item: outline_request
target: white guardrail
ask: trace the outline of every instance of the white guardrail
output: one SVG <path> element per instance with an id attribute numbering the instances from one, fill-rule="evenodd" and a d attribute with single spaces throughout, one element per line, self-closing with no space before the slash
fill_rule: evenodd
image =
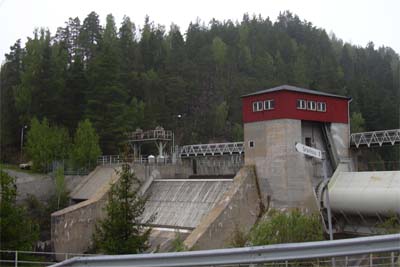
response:
<path id="1" fill-rule="evenodd" d="M 386 260 L 387 265 L 383 265 L 379 264 L 379 266 L 399 266 L 400 238 L 400 234 L 394 234 L 392 235 L 387 235 L 327 241 L 283 244 L 264 246 L 224 249 L 168 253 L 141 254 L 135 255 L 121 255 L 86 257 L 78 257 L 53 265 L 54 267 L 67 266 L 72 267 L 109 266 L 161 267 L 190 266 L 212 266 L 252 264 L 279 262 L 283 262 L 283 266 L 289 266 L 288 262 L 304 260 L 321 259 L 318 263 L 324 262 L 323 266 L 335 265 L 335 260 L 330 260 L 335 257 L 344 257 L 348 262 L 348 256 L 357 255 L 368 255 L 354 260 L 369 262 L 367 266 L 376 266 L 374 262 Z M 350 266 L 338 262 L 339 258 L 336 262 L 338 266 Z M 361 266 L 359 262 L 352 266 Z M 387 255 L 381 253 L 388 253 Z"/>

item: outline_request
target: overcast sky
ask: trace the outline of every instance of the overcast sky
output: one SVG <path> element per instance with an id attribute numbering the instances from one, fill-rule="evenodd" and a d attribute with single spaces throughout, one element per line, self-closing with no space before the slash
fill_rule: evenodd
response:
<path id="1" fill-rule="evenodd" d="M 400 23 L 399 18 L 400 0 L 339 0 L 321 1 L 311 0 L 307 1 L 293 0 L 199 0 L 195 1 L 161 0 L 132 0 L 128 1 L 118 0 L 107 1 L 97 0 L 70 0 L 66 1 L 50 0 L 0 0 L 0 61 L 4 61 L 4 54 L 9 52 L 9 48 L 19 37 L 25 42 L 27 36 L 31 36 L 34 29 L 38 27 L 47 27 L 53 35 L 55 30 L 71 17 L 79 17 L 82 21 L 92 10 L 100 15 L 101 23 L 105 24 L 105 16 L 111 12 L 115 17 L 118 26 L 123 16 L 128 15 L 137 26 L 143 25 L 144 17 L 149 14 L 151 20 L 158 24 L 166 25 L 167 30 L 172 22 L 180 26 L 183 34 L 191 21 L 195 21 L 197 17 L 208 23 L 213 17 L 221 21 L 229 19 L 240 21 L 244 13 L 261 15 L 275 21 L 280 11 L 288 10 L 318 27 L 324 28 L 328 33 L 333 32 L 340 38 L 355 45 L 365 46 L 369 41 L 373 41 L 376 47 L 384 45 L 391 47 L 400 54 Z"/>

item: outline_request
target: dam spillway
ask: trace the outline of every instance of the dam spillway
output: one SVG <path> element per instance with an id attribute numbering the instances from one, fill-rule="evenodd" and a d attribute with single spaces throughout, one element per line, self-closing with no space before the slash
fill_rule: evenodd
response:
<path id="1" fill-rule="evenodd" d="M 156 218 L 150 224 L 155 226 L 188 229 L 194 229 L 199 223 L 203 216 L 209 212 L 222 197 L 229 188 L 232 183 L 232 179 L 187 179 L 183 180 L 179 179 L 162 179 L 158 180 L 154 180 L 151 186 L 146 192 L 147 199 L 143 216 L 143 221 L 147 221 L 153 214 Z"/>

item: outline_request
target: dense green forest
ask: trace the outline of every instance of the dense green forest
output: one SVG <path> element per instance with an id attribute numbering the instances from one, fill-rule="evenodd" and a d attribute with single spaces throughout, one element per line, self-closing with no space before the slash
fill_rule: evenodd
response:
<path id="1" fill-rule="evenodd" d="M 191 23 L 184 32 L 175 25 L 171 25 L 169 30 L 146 17 L 143 25 L 140 29 L 126 16 L 118 27 L 112 15 L 108 15 L 104 27 L 96 13 L 92 12 L 82 21 L 78 18 L 70 18 L 54 35 L 44 29 L 37 29 L 24 45 L 19 39 L 12 45 L 1 70 L 1 161 L 12 161 L 19 151 L 21 128 L 35 117 L 41 120 L 46 117 L 51 125 L 66 128 L 70 135 L 74 133 L 80 120 L 89 119 L 99 135 L 103 154 L 118 153 L 125 132 L 138 128 L 147 129 L 160 125 L 167 129 L 175 130 L 178 144 L 240 140 L 242 132 L 240 95 L 282 84 L 289 84 L 353 97 L 351 108 L 360 129 L 373 130 L 399 128 L 400 89 L 400 57 L 394 50 L 388 47 L 375 48 L 372 42 L 363 47 L 345 43 L 335 36 L 288 12 L 281 13 L 275 22 L 260 16 L 244 15 L 242 21 L 238 22 L 213 20 L 208 23 L 197 21 Z"/>

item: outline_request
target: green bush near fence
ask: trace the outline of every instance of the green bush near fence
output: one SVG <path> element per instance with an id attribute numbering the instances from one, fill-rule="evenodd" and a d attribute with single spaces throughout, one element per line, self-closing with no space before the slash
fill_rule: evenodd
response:
<path id="1" fill-rule="evenodd" d="M 24 208 L 16 204 L 16 193 L 17 195 L 15 179 L 4 172 L 0 170 L 0 242 L 2 250 L 32 250 L 33 246 L 39 237 L 38 232 L 38 225 L 32 222 Z"/>
<path id="2" fill-rule="evenodd" d="M 264 245 L 286 243 L 316 241 L 324 240 L 324 233 L 320 217 L 316 214 L 305 214 L 298 210 L 284 211 L 271 210 L 266 215 L 252 230 L 249 236 L 249 241 L 253 246 Z"/>

